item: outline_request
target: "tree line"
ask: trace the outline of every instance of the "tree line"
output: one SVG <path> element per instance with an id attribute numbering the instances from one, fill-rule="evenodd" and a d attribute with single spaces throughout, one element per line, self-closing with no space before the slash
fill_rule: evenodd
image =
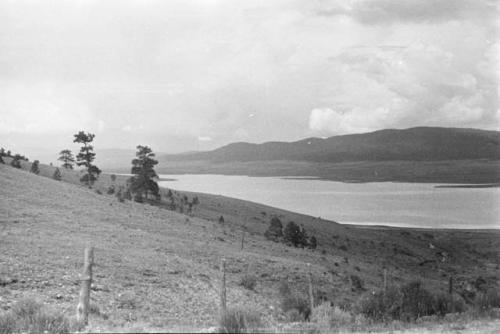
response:
<path id="1" fill-rule="evenodd" d="M 317 240 L 315 236 L 309 237 L 305 228 L 291 221 L 283 228 L 283 224 L 279 218 L 275 216 L 271 218 L 268 229 L 265 231 L 264 236 L 269 240 L 277 242 L 283 242 L 289 245 L 296 247 L 300 247 L 304 248 L 307 247 L 311 249 L 316 249 L 317 245 Z"/>

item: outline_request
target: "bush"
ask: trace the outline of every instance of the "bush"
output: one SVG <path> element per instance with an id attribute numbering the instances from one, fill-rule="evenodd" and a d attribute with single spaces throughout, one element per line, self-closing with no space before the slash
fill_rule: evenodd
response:
<path id="1" fill-rule="evenodd" d="M 289 315 L 290 321 L 304 321 L 309 319 L 311 312 L 309 301 L 306 297 L 295 293 L 292 293 L 287 283 L 282 281 L 279 290 L 282 299 L 281 302 L 281 307 L 283 311 Z"/>
<path id="2" fill-rule="evenodd" d="M 247 274 L 243 276 L 240 282 L 240 285 L 249 290 L 254 290 L 255 286 L 256 286 L 257 280 L 255 276 Z"/>
<path id="3" fill-rule="evenodd" d="M 437 315 L 442 316 L 452 312 L 461 312 L 465 311 L 466 306 L 464 301 L 457 294 L 452 296 L 441 294 L 434 296 L 422 286 L 422 282 L 415 281 L 407 284 L 401 288 L 391 287 L 384 293 L 383 291 L 378 291 L 362 298 L 358 304 L 357 308 L 360 313 L 369 318 L 376 320 L 403 320 L 407 321 L 416 319 L 423 316 Z"/>
<path id="4" fill-rule="evenodd" d="M 109 195 L 111 195 L 115 193 L 115 187 L 114 185 L 110 185 L 108 188 L 107 193 Z"/>
<path id="5" fill-rule="evenodd" d="M 376 320 L 380 320 L 399 319 L 401 314 L 401 310 L 403 297 L 401 291 L 395 287 L 391 287 L 384 292 L 382 291 L 378 291 L 362 298 L 358 306 L 359 313 L 360 313 L 369 318 Z"/>
<path id="6" fill-rule="evenodd" d="M 434 310 L 436 314 L 440 316 L 444 316 L 449 313 L 460 313 L 466 311 L 466 305 L 463 299 L 456 295 L 452 295 L 440 293 L 434 297 Z"/>
<path id="7" fill-rule="evenodd" d="M 364 285 L 364 283 L 361 278 L 356 275 L 351 275 L 350 278 L 352 284 L 353 290 L 354 291 L 363 291 L 365 290 Z"/>
<path id="8" fill-rule="evenodd" d="M 478 293 L 475 298 L 474 301 L 474 305 L 475 309 L 481 312 L 488 310 L 492 308 L 500 308 L 500 296 L 499 291 L 493 288 L 489 288 L 491 289 L 486 290 L 486 292 Z"/>
<path id="9" fill-rule="evenodd" d="M 52 334 L 67 333 L 77 330 L 63 314 L 57 313 L 43 308 L 43 305 L 32 300 L 22 300 L 15 304 L 10 311 L 0 315 L 0 333 L 5 334 L 25 332 L 30 333 L 42 333 L 47 332 Z"/>
<path id="10" fill-rule="evenodd" d="M 21 168 L 20 159 L 19 159 L 16 157 L 14 157 L 11 161 L 10 165 L 15 168 L 19 168 L 19 169 Z"/>
<path id="11" fill-rule="evenodd" d="M 340 328 L 351 324 L 353 319 L 352 315 L 348 312 L 342 309 L 337 306 L 331 306 L 330 303 L 323 303 L 313 309 L 312 318 L 311 320 L 317 324 L 319 329 L 321 333 L 327 333 L 336 332 Z"/>
<path id="12" fill-rule="evenodd" d="M 282 236 L 283 238 L 283 230 L 282 232 L 283 226 L 281 220 L 277 217 L 272 217 L 270 224 L 264 235 L 269 240 L 278 241 Z"/>
<path id="13" fill-rule="evenodd" d="M 60 170 L 57 167 L 53 174 L 53 176 L 52 176 L 54 180 L 60 181 L 62 178 Z"/>
<path id="14" fill-rule="evenodd" d="M 36 160 L 31 164 L 30 172 L 38 175 L 40 171 L 39 168 L 39 162 L 40 161 Z"/>
<path id="15" fill-rule="evenodd" d="M 403 320 L 414 320 L 422 316 L 430 315 L 435 314 L 434 302 L 433 297 L 430 292 L 425 289 L 420 281 L 413 281 L 402 287 L 401 291 L 403 296 L 401 315 Z"/>
<path id="16" fill-rule="evenodd" d="M 261 331 L 262 323 L 260 317 L 256 312 L 240 309 L 229 309 L 221 320 L 220 327 L 220 332 L 225 333 L 257 333 Z"/>

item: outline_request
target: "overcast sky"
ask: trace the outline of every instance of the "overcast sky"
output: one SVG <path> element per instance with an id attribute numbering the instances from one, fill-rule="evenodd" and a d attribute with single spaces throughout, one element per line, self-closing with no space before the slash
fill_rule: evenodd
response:
<path id="1" fill-rule="evenodd" d="M 0 0 L 0 145 L 35 158 L 37 153 L 72 148 L 72 135 L 80 129 L 96 133 L 96 148 L 135 148 L 137 144 L 150 145 L 155 151 L 168 152 L 211 149 L 235 141 L 297 140 L 306 137 L 365 132 L 385 128 L 403 128 L 425 125 L 499 129 L 500 121 L 498 80 L 500 49 L 497 0 L 354 0 L 348 1 L 280 0 L 118 1 L 38 1 Z"/>

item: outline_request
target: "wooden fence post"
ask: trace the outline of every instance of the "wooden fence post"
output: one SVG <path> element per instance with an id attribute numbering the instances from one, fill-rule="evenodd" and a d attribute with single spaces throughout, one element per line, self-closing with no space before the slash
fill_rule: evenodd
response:
<path id="1" fill-rule="evenodd" d="M 77 321 L 86 325 L 88 324 L 88 319 L 90 296 L 91 285 L 92 279 L 92 267 L 94 260 L 94 247 L 86 247 L 84 253 L 84 268 L 83 275 L 80 280 L 81 280 L 81 288 L 79 296 L 79 302 L 77 308 Z"/>
<path id="2" fill-rule="evenodd" d="M 312 317 L 313 310 L 314 306 L 314 298 L 313 294 L 312 277 L 311 268 L 310 263 L 307 263 L 308 271 L 308 282 L 309 288 L 310 314 L 309 319 L 313 318 Z"/>
<path id="3" fill-rule="evenodd" d="M 226 314 L 226 288 L 225 267 L 225 258 L 222 258 L 221 261 L 220 269 L 221 275 L 221 281 L 220 302 L 220 317 L 221 323 L 224 319 Z"/>
<path id="4" fill-rule="evenodd" d="M 384 268 L 384 272 L 383 275 L 384 275 L 383 279 L 384 279 L 383 283 L 383 287 L 384 295 L 387 289 L 387 270 L 388 269 Z"/>

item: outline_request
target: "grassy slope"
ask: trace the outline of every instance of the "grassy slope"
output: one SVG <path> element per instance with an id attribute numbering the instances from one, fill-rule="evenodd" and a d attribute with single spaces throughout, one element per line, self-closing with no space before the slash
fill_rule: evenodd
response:
<path id="1" fill-rule="evenodd" d="M 243 305 L 255 309 L 264 316 L 277 320 L 282 319 L 277 289 L 280 280 L 287 279 L 295 289 L 306 291 L 306 263 L 312 263 L 315 286 L 337 303 L 351 304 L 363 293 L 352 289 L 349 277 L 354 274 L 362 278 L 368 290 L 380 287 L 382 280 L 382 266 L 387 267 L 392 283 L 403 283 L 421 276 L 428 286 L 437 290 L 445 290 L 448 274 L 454 274 L 459 289 L 478 276 L 485 277 L 490 284 L 498 286 L 500 255 L 500 231 L 426 231 L 422 230 L 349 227 L 253 203 L 217 196 L 198 194 L 201 203 L 192 217 L 151 206 L 129 202 L 119 203 L 113 196 L 99 195 L 93 191 L 70 183 L 78 183 L 78 172 L 63 171 L 63 183 L 41 177 L 0 164 L 0 277 L 16 277 L 19 281 L 0 290 L 3 306 L 23 296 L 32 294 L 73 314 L 76 305 L 78 286 L 77 278 L 82 264 L 83 249 L 88 241 L 96 246 L 96 282 L 99 291 L 92 292 L 92 300 L 110 319 L 105 321 L 95 316 L 92 323 L 111 328 L 132 322 L 144 323 L 147 327 L 178 328 L 209 326 L 216 323 L 218 294 L 218 262 L 224 255 L 228 260 L 228 305 Z M 304 225 L 309 233 L 318 236 L 320 247 L 315 251 L 296 249 L 265 240 L 262 236 L 271 215 L 279 215 L 283 221 L 293 220 Z M 238 285 L 249 263 L 258 278 L 256 292 L 247 291 Z M 445 263 L 436 262 L 419 265 L 423 260 L 437 260 L 443 250 L 450 255 Z M 110 183 L 108 175 L 103 175 L 95 187 L 105 190 Z M 240 251 L 240 239 L 243 226 L 247 231 L 244 251 Z M 41 175 L 51 176 L 54 168 L 41 165 Z M 225 216 L 225 225 L 215 222 L 221 214 Z M 23 169 L 29 169 L 29 163 L 23 161 Z M 343 245 L 347 246 L 347 252 L 338 248 Z"/>

